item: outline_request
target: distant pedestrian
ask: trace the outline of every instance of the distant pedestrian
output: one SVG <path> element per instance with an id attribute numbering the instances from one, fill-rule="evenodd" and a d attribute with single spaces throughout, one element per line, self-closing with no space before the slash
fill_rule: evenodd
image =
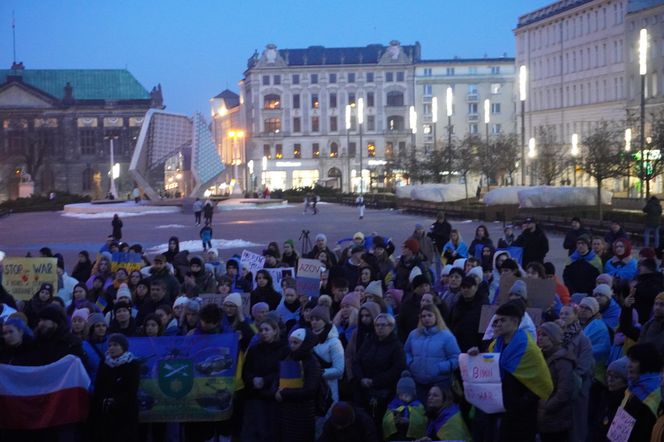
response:
<path id="1" fill-rule="evenodd" d="M 196 198 L 195 202 L 193 204 L 193 209 L 195 217 L 195 225 L 200 225 L 201 221 L 201 216 L 203 209 L 203 202 L 199 199 L 201 198 Z"/>
<path id="2" fill-rule="evenodd" d="M 139 186 L 135 186 L 132 191 L 132 197 L 136 204 L 138 204 L 139 203 L 141 199 L 141 195 L 140 190 L 138 187 Z"/>
<path id="3" fill-rule="evenodd" d="M 122 231 L 123 223 L 119 217 L 118 214 L 114 214 L 112 221 L 112 235 L 115 240 L 118 241 L 122 239 Z"/>
<path id="4" fill-rule="evenodd" d="M 645 226 L 643 235 L 644 237 L 644 247 L 650 247 L 650 234 L 653 233 L 654 239 L 653 248 L 658 249 L 660 244 L 660 235 L 659 231 L 660 227 L 662 211 L 662 207 L 657 197 L 651 196 L 642 210 L 645 214 Z"/>
<path id="5" fill-rule="evenodd" d="M 212 219 L 214 211 L 214 205 L 211 200 L 208 199 L 205 203 L 204 207 L 203 208 L 203 213 L 206 225 L 207 224 L 212 224 Z"/>
<path id="6" fill-rule="evenodd" d="M 314 215 L 318 214 L 317 204 L 319 200 L 318 194 L 317 196 L 316 193 L 312 193 L 311 196 L 311 202 Z"/>
<path id="7" fill-rule="evenodd" d="M 303 214 L 306 214 L 308 211 L 310 204 L 310 194 L 306 194 L 304 197 L 304 207 Z"/>
<path id="8" fill-rule="evenodd" d="M 206 218 L 205 225 L 201 230 L 199 234 L 201 239 L 204 252 L 212 248 L 211 240 L 213 235 L 213 231 L 209 223 Z"/>
<path id="9" fill-rule="evenodd" d="M 356 199 L 355 203 L 359 210 L 359 219 L 363 219 L 364 215 L 365 205 L 364 197 L 361 193 Z"/>

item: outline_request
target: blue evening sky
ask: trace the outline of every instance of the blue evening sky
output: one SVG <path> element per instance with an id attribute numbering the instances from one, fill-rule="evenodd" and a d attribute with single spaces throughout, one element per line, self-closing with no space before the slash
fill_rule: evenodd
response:
<path id="1" fill-rule="evenodd" d="M 237 1 L 217 0 L 0 0 L 0 66 L 8 69 L 12 63 L 11 23 L 13 10 L 16 16 L 17 58 L 29 68 L 126 68 L 149 90 L 158 83 L 162 84 L 165 102 L 169 111 L 188 114 L 198 111 L 209 117 L 209 99 L 227 87 L 236 92 L 248 59 L 256 48 L 260 53 L 267 43 L 274 43 L 280 48 L 302 48 L 317 44 L 328 47 L 359 46 L 375 43 L 386 44 L 394 38 L 404 44 L 422 43 L 422 58 L 483 57 L 515 56 L 513 30 L 519 16 L 550 3 L 552 0 L 412 0 L 337 0 L 330 1 L 308 0 Z"/>

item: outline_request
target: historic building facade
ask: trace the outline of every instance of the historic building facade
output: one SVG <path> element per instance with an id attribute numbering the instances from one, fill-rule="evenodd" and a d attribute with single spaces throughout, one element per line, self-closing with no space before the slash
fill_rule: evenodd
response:
<path id="1" fill-rule="evenodd" d="M 113 142 L 114 163 L 120 163 L 120 176 L 115 182 L 121 197 L 132 189 L 133 181 L 127 170 L 146 112 L 151 108 L 164 108 L 160 85 L 148 92 L 127 70 L 43 70 L 25 69 L 22 63 L 15 63 L 10 70 L 0 70 L 0 119 L 2 126 L 0 133 L 0 200 L 17 197 L 19 180 L 33 179 L 35 193 L 46 193 L 54 190 L 90 195 L 96 198 L 104 196 L 109 191 L 110 149 Z"/>

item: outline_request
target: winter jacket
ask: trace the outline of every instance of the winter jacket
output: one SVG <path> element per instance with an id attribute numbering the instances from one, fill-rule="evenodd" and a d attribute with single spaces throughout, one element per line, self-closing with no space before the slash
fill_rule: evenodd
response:
<path id="1" fill-rule="evenodd" d="M 599 318 L 592 319 L 584 328 L 583 332 L 591 342 L 592 352 L 595 362 L 594 378 L 603 384 L 605 383 L 606 360 L 607 360 L 609 354 L 611 343 L 608 328 L 604 322 Z"/>
<path id="2" fill-rule="evenodd" d="M 327 382 L 332 394 L 333 401 L 339 401 L 338 380 L 343 377 L 345 364 L 344 357 L 344 350 L 339 338 L 338 332 L 336 328 L 333 324 L 328 324 L 317 337 L 323 341 L 314 346 L 313 352 L 318 357 L 320 365 L 323 370 L 323 379 Z"/>
<path id="3" fill-rule="evenodd" d="M 459 298 L 450 315 L 450 329 L 456 338 L 459 347 L 462 352 L 467 352 L 471 347 L 481 347 L 483 333 L 478 332 L 481 314 L 482 306 L 488 302 L 487 297 L 481 295 L 478 290 L 472 300 L 468 300 L 462 297 Z"/>
<path id="4" fill-rule="evenodd" d="M 311 259 L 317 259 L 320 252 L 325 251 L 328 258 L 333 266 L 337 264 L 337 256 L 330 248 L 326 246 L 325 249 L 319 249 L 315 244 L 311 251 L 304 255 L 304 258 Z"/>
<path id="5" fill-rule="evenodd" d="M 121 240 L 122 238 L 122 232 L 123 222 L 118 218 L 114 218 L 112 221 L 112 235 L 115 240 Z"/>
<path id="6" fill-rule="evenodd" d="M 652 228 L 659 227 L 661 222 L 662 207 L 659 201 L 656 197 L 652 196 L 647 202 L 645 206 L 642 210 L 645 214 L 645 226 Z M 660 245 L 654 245 L 657 247 Z"/>
<path id="7" fill-rule="evenodd" d="M 416 383 L 423 385 L 442 383 L 451 387 L 453 371 L 457 369 L 460 350 L 455 337 L 449 330 L 441 330 L 437 327 L 415 329 L 409 335 L 404 348 L 408 367 Z"/>
<path id="8" fill-rule="evenodd" d="M 410 286 L 410 282 L 409 277 L 414 268 L 418 267 L 422 275 L 424 275 L 429 281 L 429 272 L 423 264 L 418 256 L 415 256 L 410 259 L 406 260 L 404 256 L 401 256 L 395 268 L 394 288 L 401 290 L 408 290 Z"/>
<path id="9" fill-rule="evenodd" d="M 202 270 L 197 274 L 193 275 L 194 279 L 194 284 L 190 284 L 185 280 L 183 287 L 185 293 L 188 297 L 193 298 L 205 293 L 216 293 L 217 289 L 217 282 L 213 274 L 208 271 Z"/>
<path id="10" fill-rule="evenodd" d="M 419 321 L 420 303 L 421 297 L 414 292 L 407 295 L 407 296 L 401 305 L 398 317 L 396 318 L 398 334 L 402 342 L 405 342 L 409 335 L 417 326 Z"/>
<path id="11" fill-rule="evenodd" d="M 609 303 L 605 310 L 600 310 L 601 316 L 607 327 L 615 331 L 619 324 L 619 320 L 621 312 L 621 308 L 618 304 L 615 299 L 611 298 Z"/>
<path id="12" fill-rule="evenodd" d="M 533 232 L 529 229 L 524 230 L 515 241 L 514 245 L 522 247 L 523 251 L 522 263 L 525 266 L 531 262 L 538 262 L 543 263 L 546 256 L 549 250 L 549 243 L 545 233 L 539 226 L 537 226 Z"/>
<path id="13" fill-rule="evenodd" d="M 592 344 L 589 338 L 583 332 L 580 325 L 578 321 L 565 327 L 564 332 L 563 347 L 569 350 L 574 357 L 575 361 L 575 373 L 584 380 L 591 379 L 595 368 L 595 360 L 592 351 Z"/>
<path id="14" fill-rule="evenodd" d="M 435 255 L 437 254 L 436 248 L 431 238 L 424 234 L 420 236 L 415 233 L 408 239 L 414 239 L 419 243 L 420 249 L 420 253 L 424 256 L 426 263 L 432 263 Z"/>
<path id="15" fill-rule="evenodd" d="M 575 386 L 572 374 L 574 370 L 575 360 L 574 355 L 568 350 L 564 348 L 560 348 L 548 356 L 545 352 L 546 361 L 553 381 L 554 390 L 550 397 L 545 400 L 540 400 L 538 414 L 538 431 L 546 433 L 551 433 L 569 430 L 572 428 L 572 399 Z"/>
<path id="16" fill-rule="evenodd" d="M 270 311 L 275 310 L 278 306 L 281 301 L 281 295 L 269 284 L 264 287 L 257 287 L 251 292 L 250 299 L 250 306 L 253 307 L 256 303 L 260 302 L 264 302 L 268 304 Z"/>
<path id="17" fill-rule="evenodd" d="M 475 238 L 471 243 L 468 249 L 469 256 L 473 256 L 478 259 L 482 258 L 481 257 L 482 249 L 478 250 L 478 245 L 483 247 L 488 246 L 491 250 L 491 256 L 495 252 L 495 248 L 493 243 L 491 239 L 485 237 L 480 239 Z"/>
<path id="18" fill-rule="evenodd" d="M 628 442 L 640 442 L 649 440 L 654 425 L 656 421 L 657 416 L 653 414 L 649 407 L 636 397 L 633 393 L 629 392 L 629 387 L 626 396 L 626 400 L 623 400 L 623 407 L 626 412 L 635 419 L 635 423 L 629 435 Z"/>
<path id="19" fill-rule="evenodd" d="M 620 318 L 620 330 L 626 336 L 640 344 L 645 343 L 652 343 L 657 348 L 660 355 L 664 357 L 664 318 L 658 318 L 654 317 L 646 322 L 640 329 L 634 326 L 632 319 L 633 307 L 623 307 Z"/>
<path id="20" fill-rule="evenodd" d="M 563 248 L 568 251 L 568 256 L 572 254 L 576 249 L 576 242 L 579 236 L 584 235 L 590 235 L 589 231 L 583 227 L 578 228 L 580 229 L 572 229 L 567 232 L 564 239 L 563 244 Z"/>
<path id="21" fill-rule="evenodd" d="M 664 290 L 663 274 L 656 272 L 658 273 L 646 273 L 638 275 L 636 281 L 637 281 L 636 285 L 635 302 L 634 306 L 638 313 L 639 323 L 644 324 L 649 320 L 651 315 L 655 297 Z"/>
<path id="22" fill-rule="evenodd" d="M 248 398 L 262 399 L 269 401 L 274 401 L 274 395 L 278 389 L 279 377 L 279 362 L 287 356 L 288 352 L 288 347 L 280 340 L 268 343 L 260 341 L 255 344 L 250 346 L 247 351 L 243 368 L 242 375 L 246 393 Z M 263 378 L 263 387 L 258 390 L 254 386 L 253 379 L 257 377 Z"/>
<path id="23" fill-rule="evenodd" d="M 591 294 L 595 286 L 596 277 L 600 274 L 602 267 L 601 260 L 592 250 L 584 255 L 580 255 L 577 251 L 573 253 L 563 271 L 563 281 L 571 293 L 582 293 Z"/>
<path id="24" fill-rule="evenodd" d="M 614 257 L 608 260 L 604 265 L 604 272 L 609 274 L 624 281 L 632 281 L 637 275 L 637 260 L 631 256 L 626 260 L 621 260 L 614 256 Z"/>
<path id="25" fill-rule="evenodd" d="M 166 298 L 171 304 L 180 294 L 180 284 L 178 281 L 170 272 L 165 266 L 164 268 L 159 271 L 157 271 L 153 268 L 150 269 L 150 275 L 147 279 L 150 284 L 154 281 L 160 280 L 164 282 L 166 286 Z"/>
<path id="26" fill-rule="evenodd" d="M 606 243 L 612 245 L 616 240 L 628 238 L 627 234 L 621 226 L 620 229 L 616 232 L 608 231 L 604 238 L 604 239 Z"/>
<path id="27" fill-rule="evenodd" d="M 92 402 L 92 418 L 95 423 L 92 428 L 97 432 L 95 440 L 103 441 L 126 442 L 138 441 L 138 418 L 139 410 L 137 398 L 140 376 L 140 362 L 135 359 L 130 362 L 111 368 L 106 362 L 101 364 L 95 380 L 95 389 Z"/>
<path id="28" fill-rule="evenodd" d="M 381 341 L 377 336 L 373 335 L 363 341 L 361 348 L 356 353 L 353 362 L 353 377 L 358 381 L 363 378 L 367 378 L 372 380 L 373 384 L 372 388 L 379 390 L 386 390 L 393 392 L 400 377 L 402 372 L 406 367 L 404 351 L 400 342 L 394 333 Z M 392 398 L 389 394 L 385 397 Z"/>
<path id="29" fill-rule="evenodd" d="M 59 278 L 59 289 L 56 295 L 61 298 L 65 302 L 65 306 L 69 306 L 72 300 L 73 296 L 73 289 L 79 282 L 78 280 L 70 276 L 66 272 Z"/>
<path id="30" fill-rule="evenodd" d="M 106 352 L 108 349 L 108 344 L 105 338 L 102 342 L 93 342 L 89 340 L 83 341 L 82 346 L 83 350 L 86 354 L 87 362 L 86 368 L 91 379 L 93 385 L 100 366 L 104 361 Z"/>
<path id="31" fill-rule="evenodd" d="M 441 222 L 437 221 L 433 223 L 430 227 L 430 231 L 429 235 L 433 241 L 437 249 L 438 255 L 442 253 L 443 246 L 448 242 L 451 234 L 451 225 L 446 219 Z"/>
<path id="32" fill-rule="evenodd" d="M 451 239 L 443 247 L 443 254 L 447 260 L 447 262 L 451 262 L 455 259 L 463 258 L 467 258 L 469 256 L 469 252 L 468 247 L 463 240 L 459 240 L 458 244 L 454 244 Z"/>

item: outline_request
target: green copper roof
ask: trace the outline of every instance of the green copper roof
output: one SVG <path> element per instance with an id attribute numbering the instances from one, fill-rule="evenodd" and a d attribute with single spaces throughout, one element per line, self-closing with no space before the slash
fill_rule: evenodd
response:
<path id="1" fill-rule="evenodd" d="M 78 100 L 125 100 L 150 99 L 149 92 L 125 69 L 65 69 L 61 70 L 57 69 L 26 69 L 22 71 L 23 82 L 50 95 L 60 99 L 64 98 L 64 87 L 68 81 L 73 88 L 73 97 Z M 16 75 L 17 71 L 6 69 L 0 71 L 0 85 L 5 83 L 8 75 Z"/>

